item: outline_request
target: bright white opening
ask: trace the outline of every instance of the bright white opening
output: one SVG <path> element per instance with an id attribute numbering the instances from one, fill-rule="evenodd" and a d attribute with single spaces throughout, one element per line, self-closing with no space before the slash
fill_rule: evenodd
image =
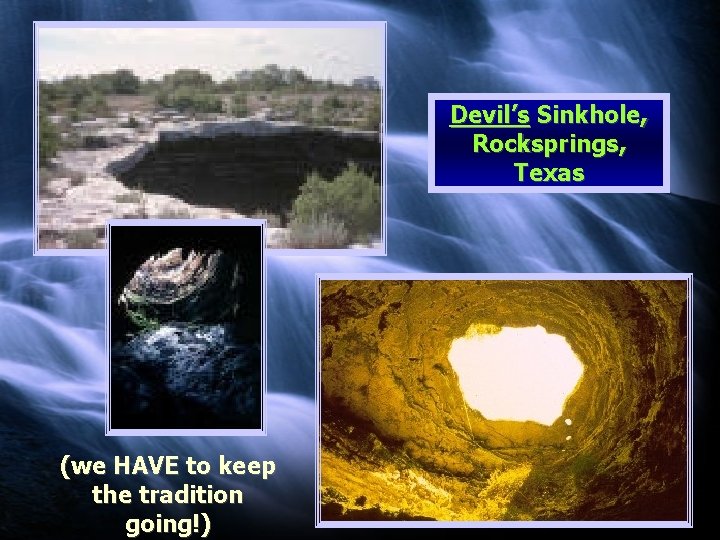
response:
<path id="1" fill-rule="evenodd" d="M 561 415 L 565 401 L 582 376 L 583 367 L 564 337 L 556 334 L 550 334 L 541 326 L 530 328 L 502 328 L 478 325 L 469 330 L 465 337 L 454 340 L 449 353 L 449 360 L 459 379 L 460 386 L 468 405 L 482 413 L 489 420 L 500 420 L 533 421 L 550 426 Z"/>

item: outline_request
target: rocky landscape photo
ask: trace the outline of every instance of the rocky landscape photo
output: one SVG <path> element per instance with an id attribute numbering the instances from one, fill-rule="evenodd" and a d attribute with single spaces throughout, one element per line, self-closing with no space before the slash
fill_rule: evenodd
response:
<path id="1" fill-rule="evenodd" d="M 38 249 L 97 249 L 105 247 L 104 228 L 107 219 L 234 219 L 248 217 L 267 220 L 269 248 L 337 248 L 376 249 L 382 246 L 382 86 L 383 34 L 381 28 L 61 28 L 40 26 L 38 31 L 36 228 Z"/>
<path id="2" fill-rule="evenodd" d="M 262 369 L 262 230 L 261 226 L 189 226 L 183 225 L 141 226 L 111 225 L 110 230 L 110 384 L 109 403 L 110 429 L 260 429 L 262 425 L 263 376 Z"/>
<path id="3" fill-rule="evenodd" d="M 689 283 L 686 279 L 669 280 L 320 280 L 320 521 L 353 520 L 429 520 L 456 521 L 520 520 L 683 520 L 687 519 Z M 561 399 L 542 411 L 550 399 L 543 392 L 555 393 Z"/>

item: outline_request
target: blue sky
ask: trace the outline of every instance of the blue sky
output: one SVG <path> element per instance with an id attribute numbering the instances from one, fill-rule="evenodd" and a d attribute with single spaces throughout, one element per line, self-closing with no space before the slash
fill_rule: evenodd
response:
<path id="1" fill-rule="evenodd" d="M 239 70 L 258 68 L 268 64 L 276 64 L 283 68 L 296 67 L 315 78 L 347 82 L 360 75 L 373 75 L 380 80 L 384 67 L 383 28 L 374 27 L 336 28 L 38 28 L 38 66 L 40 78 L 44 80 L 59 78 L 70 75 L 83 75 L 113 71 L 120 68 L 129 68 L 143 78 L 156 78 L 180 68 L 200 69 L 211 74 L 217 80 L 228 78 Z"/>

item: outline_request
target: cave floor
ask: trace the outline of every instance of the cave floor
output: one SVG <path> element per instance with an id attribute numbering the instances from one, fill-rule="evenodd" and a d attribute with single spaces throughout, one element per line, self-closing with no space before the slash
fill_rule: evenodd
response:
<path id="1" fill-rule="evenodd" d="M 187 428 L 192 427 L 220 428 L 233 427 L 259 427 L 261 400 L 261 387 L 260 382 L 261 358 L 259 345 L 236 342 L 228 326 L 174 322 L 142 332 L 123 343 L 115 344 L 112 353 L 112 385 L 113 417 L 113 425 L 131 423 L 127 427 Z"/>
<path id="2" fill-rule="evenodd" d="M 322 423 L 321 468 L 321 507 L 323 520 L 426 520 L 471 521 L 520 520 L 553 519 L 577 503 L 578 489 L 572 479 L 559 477 L 553 466 L 563 450 L 555 447 L 536 447 L 508 448 L 501 452 L 506 459 L 505 466 L 472 475 L 452 475 L 429 468 L 408 455 L 400 443 L 381 439 L 362 423 L 350 424 L 329 419 Z"/>

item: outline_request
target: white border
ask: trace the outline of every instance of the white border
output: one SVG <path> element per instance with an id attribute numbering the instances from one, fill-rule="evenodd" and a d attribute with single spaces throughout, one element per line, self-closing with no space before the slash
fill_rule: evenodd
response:
<path id="1" fill-rule="evenodd" d="M 693 461 L 692 457 L 693 423 L 693 396 L 692 392 L 693 370 L 693 273 L 493 273 L 483 274 L 467 273 L 316 273 L 315 298 L 315 459 L 315 528 L 322 528 L 693 528 Z M 687 521 L 400 521 L 362 521 L 358 520 L 338 521 L 322 521 L 320 500 L 321 464 L 320 460 L 321 424 L 321 288 L 323 280 L 364 280 L 369 281 L 392 280 L 458 280 L 475 281 L 506 280 L 547 281 L 620 280 L 687 281 L 687 367 L 686 371 L 687 411 Z"/>
<path id="2" fill-rule="evenodd" d="M 114 219 L 108 221 L 106 227 L 107 249 L 106 265 L 105 300 L 105 347 L 106 369 L 105 436 L 267 436 L 266 412 L 267 408 L 267 326 L 266 285 L 267 281 L 266 266 L 267 251 L 265 247 L 266 220 L 249 219 L 237 220 L 167 219 L 148 220 L 140 219 Z M 260 227 L 261 287 L 261 384 L 261 405 L 260 428 L 242 429 L 123 429 L 111 429 L 111 317 L 111 227 L 154 227 L 152 226 L 165 227 L 219 227 Z"/>
<path id="3" fill-rule="evenodd" d="M 375 248 L 301 249 L 269 248 L 274 255 L 291 256 L 387 256 L 387 226 L 388 216 L 387 193 L 387 94 L 387 21 L 345 21 L 336 21 L 33 21 L 33 197 L 33 254 L 40 256 L 104 256 L 104 249 L 40 249 L 39 244 L 39 147 L 38 143 L 39 97 L 38 28 L 45 28 L 382 28 L 382 37 L 383 63 L 380 82 L 381 100 L 381 123 L 379 135 L 380 150 L 381 224 L 381 237 L 379 247 Z"/>
<path id="4" fill-rule="evenodd" d="M 601 193 L 670 193 L 670 93 L 428 93 L 428 193 Z M 435 181 L 435 102 L 439 100 L 454 100 L 512 100 L 537 101 L 542 100 L 561 101 L 584 100 L 636 100 L 634 101 L 659 100 L 663 103 L 663 127 L 662 186 L 581 186 L 577 184 L 567 185 L 529 184 L 521 186 L 436 186 Z"/>

